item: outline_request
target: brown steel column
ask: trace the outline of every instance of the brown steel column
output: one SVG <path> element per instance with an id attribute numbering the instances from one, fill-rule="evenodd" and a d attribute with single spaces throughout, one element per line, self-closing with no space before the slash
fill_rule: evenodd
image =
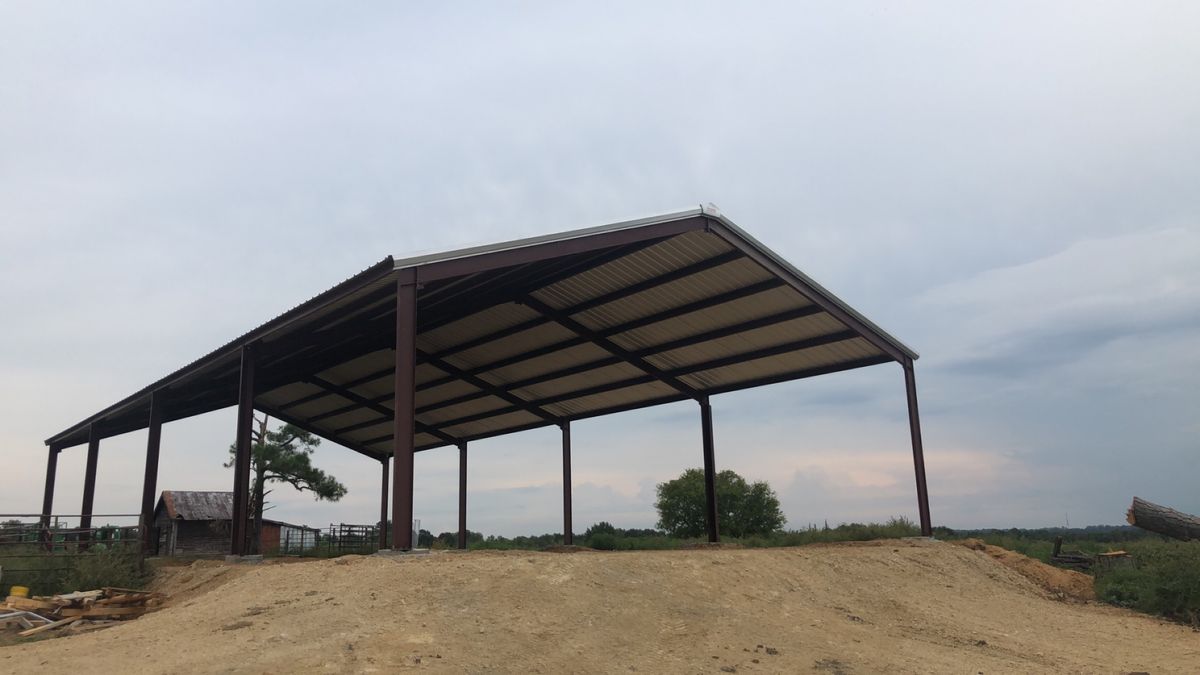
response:
<path id="1" fill-rule="evenodd" d="M 719 541 L 718 507 L 715 482 L 716 476 L 712 416 L 711 405 L 707 396 L 697 400 L 701 408 L 703 448 L 705 495 L 705 519 L 708 541 L 714 543 Z"/>
<path id="2" fill-rule="evenodd" d="M 142 500 L 141 505 L 141 521 L 143 540 L 143 552 L 148 554 L 153 550 L 154 512 L 156 504 L 156 487 L 158 471 L 162 418 L 163 393 L 153 392 L 151 396 Z"/>
<path id="3" fill-rule="evenodd" d="M 251 466 L 252 436 L 255 390 L 255 356 L 253 347 L 248 345 L 242 348 L 241 353 L 240 382 L 235 445 L 236 449 L 234 469 L 233 508 L 231 527 L 231 554 L 242 555 L 246 552 L 247 523 L 248 519 L 249 482 Z"/>
<path id="4" fill-rule="evenodd" d="M 379 546 L 381 550 L 387 548 L 388 538 L 388 500 L 389 478 L 389 458 L 385 457 L 381 460 L 382 469 L 380 519 Z"/>
<path id="5" fill-rule="evenodd" d="M 918 405 L 913 362 L 910 358 L 901 363 L 905 377 L 910 429 L 915 471 L 920 522 L 922 536 L 932 537 L 932 530 L 925 471 Z"/>
<path id="6" fill-rule="evenodd" d="M 98 425 L 92 424 L 89 428 L 89 436 L 81 510 L 79 539 L 82 547 L 86 546 L 86 542 L 90 539 L 90 533 L 86 531 L 91 528 L 96 477 L 100 436 Z"/>
<path id="7" fill-rule="evenodd" d="M 458 548 L 465 550 L 467 547 L 467 515 L 466 508 L 467 500 L 466 496 L 467 492 L 467 442 L 461 442 L 458 444 L 459 454 L 459 511 L 458 534 Z"/>
<path id="8" fill-rule="evenodd" d="M 46 475 L 42 508 L 41 512 L 39 540 L 48 545 L 52 542 L 49 529 L 51 525 L 51 520 L 58 456 L 60 452 L 60 448 L 53 446 L 49 446 L 48 451 Z"/>
<path id="9" fill-rule="evenodd" d="M 570 421 L 565 421 L 561 424 L 562 434 L 563 472 L 564 527 L 564 544 L 569 545 L 573 544 L 572 509 L 571 443 Z"/>
<path id="10" fill-rule="evenodd" d="M 397 306 L 395 351 L 393 455 L 394 453 L 392 545 L 394 549 L 411 550 L 414 543 L 412 539 L 414 471 L 415 334 L 416 310 L 416 291 L 415 274 L 410 270 L 407 275 L 402 272 L 397 284 Z"/>

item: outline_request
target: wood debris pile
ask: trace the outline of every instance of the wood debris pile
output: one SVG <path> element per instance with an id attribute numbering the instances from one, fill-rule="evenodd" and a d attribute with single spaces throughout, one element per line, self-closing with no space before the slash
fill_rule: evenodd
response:
<path id="1" fill-rule="evenodd" d="M 150 591 L 109 587 L 96 590 L 75 592 L 51 596 L 36 596 L 32 598 L 8 596 L 0 609 L 0 627 L 6 628 L 14 626 L 24 628 L 18 635 L 25 637 L 63 628 L 76 632 L 104 627 L 119 621 L 134 619 L 159 606 L 164 598 L 161 594 Z"/>

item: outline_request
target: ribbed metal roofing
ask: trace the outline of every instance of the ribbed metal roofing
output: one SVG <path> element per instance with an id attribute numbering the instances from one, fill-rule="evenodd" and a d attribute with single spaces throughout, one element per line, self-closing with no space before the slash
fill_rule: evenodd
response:
<path id="1" fill-rule="evenodd" d="M 195 521 L 230 520 L 232 516 L 233 493 L 228 491 L 176 491 L 168 490 L 161 493 L 161 502 L 169 518 Z"/>
<path id="2" fill-rule="evenodd" d="M 61 447 L 85 441 L 92 422 L 107 436 L 146 426 L 150 392 L 158 391 L 169 402 L 164 419 L 176 419 L 236 403 L 240 347 L 256 344 L 259 409 L 363 453 L 382 458 L 391 452 L 396 284 L 402 274 L 417 280 L 416 446 L 425 449 L 603 414 L 892 361 L 914 360 L 917 355 L 720 215 L 698 210 L 495 245 L 382 263 L 47 441 Z"/>

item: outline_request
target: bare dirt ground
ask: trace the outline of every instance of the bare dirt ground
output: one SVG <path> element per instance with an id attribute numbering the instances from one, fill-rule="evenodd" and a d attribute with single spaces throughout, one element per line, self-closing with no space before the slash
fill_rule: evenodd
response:
<path id="1" fill-rule="evenodd" d="M 400 558 L 378 556 L 253 566 L 204 562 L 164 570 L 159 586 L 173 595 L 165 609 L 105 631 L 0 648 L 1 672 L 237 673 L 434 671 L 480 673 L 535 672 L 670 673 L 1193 673 L 1200 672 L 1200 632 L 1125 611 L 1070 599 L 1061 589 L 1050 591 L 978 549 L 939 542 L 891 541 L 866 544 L 747 550 L 726 549 L 611 553 L 450 552 Z"/>

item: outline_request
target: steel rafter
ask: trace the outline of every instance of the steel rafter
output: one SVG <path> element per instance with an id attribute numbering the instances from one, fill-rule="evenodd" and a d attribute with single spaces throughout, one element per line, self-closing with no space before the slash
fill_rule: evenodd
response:
<path id="1" fill-rule="evenodd" d="M 593 344 L 682 393 L 695 397 L 701 396 L 699 391 L 642 358 L 623 348 L 562 312 L 531 296 L 524 298 L 523 303 Z"/>
<path id="2" fill-rule="evenodd" d="M 847 330 L 742 352 L 736 355 L 714 359 L 662 371 L 664 375 L 675 378 L 743 362 L 822 346 L 860 337 L 856 332 Z M 537 399 L 526 403 L 539 406 L 544 406 L 649 383 L 660 379 L 656 375 L 648 374 L 610 382 Z M 517 405 L 495 409 L 440 422 L 431 426 L 443 429 L 521 410 Z M 713 390 L 705 390 L 701 395 L 712 394 Z M 687 397 L 694 398 L 690 393 L 680 392 Z"/>
<path id="3" fill-rule="evenodd" d="M 769 279 L 716 295 L 691 302 L 610 327 L 595 331 L 597 335 L 607 338 L 626 332 L 675 318 L 782 287 L 785 283 L 777 279 Z M 471 375 L 477 375 L 576 346 L 588 343 L 588 338 L 576 335 L 570 338 L 491 362 L 464 370 Z M 426 390 L 452 382 L 456 378 L 446 377 L 432 380 L 418 386 L 418 390 Z M 547 317 L 537 317 L 538 325 L 549 321 Z M 445 350 L 437 354 L 444 354 Z"/>
<path id="4" fill-rule="evenodd" d="M 305 382 L 324 389 L 336 395 L 351 401 L 361 407 L 366 408 L 380 415 L 382 418 L 373 423 L 377 424 L 392 421 L 394 417 L 394 411 L 359 394 L 336 384 L 315 376 L 304 379 Z M 429 426 L 419 421 L 415 421 L 416 432 L 430 434 L 450 444 L 454 444 L 459 441 L 454 437 Z"/>
<path id="5" fill-rule="evenodd" d="M 431 356 L 418 350 L 417 354 L 427 363 L 451 375 L 456 379 L 460 379 L 475 387 L 511 404 L 514 410 L 523 410 L 548 421 L 557 423 L 559 418 L 543 409 L 536 404 L 529 402 L 499 386 L 494 385 L 455 366 L 443 360 Z M 440 428 L 444 425 L 432 425 L 436 428 Z"/>

